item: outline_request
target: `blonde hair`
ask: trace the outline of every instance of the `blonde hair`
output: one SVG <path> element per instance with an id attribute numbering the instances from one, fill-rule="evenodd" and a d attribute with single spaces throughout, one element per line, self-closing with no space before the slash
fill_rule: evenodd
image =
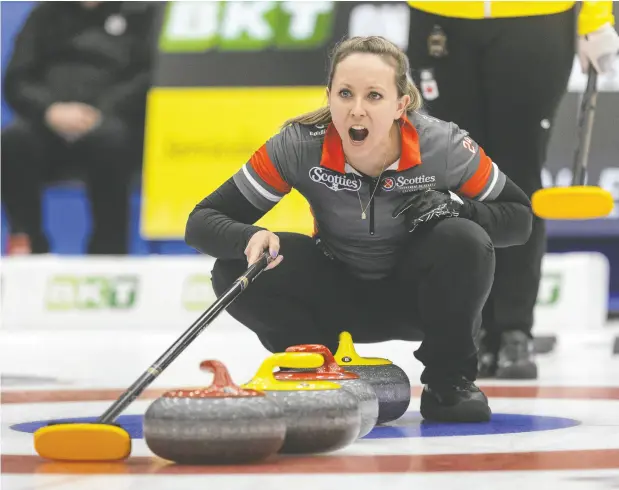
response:
<path id="1" fill-rule="evenodd" d="M 359 53 L 367 53 L 381 56 L 395 68 L 395 80 L 398 92 L 398 97 L 409 95 L 410 101 L 404 112 L 412 112 L 420 109 L 422 105 L 422 96 L 410 77 L 410 67 L 408 58 L 405 53 L 392 42 L 381 36 L 370 36 L 366 37 L 356 36 L 343 41 L 336 46 L 331 56 L 331 61 L 327 85 L 330 91 L 335 71 L 339 63 L 352 54 Z M 331 122 L 330 108 L 326 106 L 313 111 L 292 118 L 284 123 L 283 127 L 295 123 L 311 125 L 327 124 Z"/>

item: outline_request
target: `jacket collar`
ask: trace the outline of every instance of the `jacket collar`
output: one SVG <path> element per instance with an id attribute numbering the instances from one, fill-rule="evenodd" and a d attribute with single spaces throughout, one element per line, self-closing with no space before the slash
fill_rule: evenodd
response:
<path id="1" fill-rule="evenodd" d="M 400 127 L 402 147 L 399 161 L 397 169 L 398 172 L 406 170 L 422 163 L 419 144 L 419 136 L 416 129 L 405 114 L 398 122 Z M 327 128 L 323 145 L 320 165 L 331 170 L 341 173 L 345 173 L 345 168 L 346 160 L 342 145 L 341 139 L 333 123 L 329 123 Z"/>

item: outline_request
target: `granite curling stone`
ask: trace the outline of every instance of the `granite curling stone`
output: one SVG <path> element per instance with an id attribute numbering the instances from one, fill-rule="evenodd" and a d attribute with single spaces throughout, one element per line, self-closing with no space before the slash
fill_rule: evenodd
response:
<path id="1" fill-rule="evenodd" d="M 379 410 L 377 424 L 382 424 L 399 419 L 407 410 L 410 404 L 411 392 L 410 380 L 402 369 L 387 359 L 380 358 L 360 357 L 356 352 L 351 335 L 347 332 L 341 332 L 339 339 L 339 346 L 334 356 L 337 363 L 347 371 L 358 374 L 360 378 L 372 386 L 378 398 Z"/>
<path id="2" fill-rule="evenodd" d="M 321 380 L 332 381 L 338 384 L 355 396 L 359 404 L 361 420 L 361 425 L 358 438 L 365 436 L 374 428 L 377 422 L 379 410 L 377 395 L 372 387 L 366 382 L 360 379 L 359 375 L 346 371 L 338 365 L 327 346 L 316 344 L 307 344 L 288 347 L 285 352 L 311 352 L 323 355 L 324 362 L 322 366 L 312 371 L 294 372 L 278 372 L 274 374 L 276 379 L 290 381 L 312 381 Z"/>
<path id="3" fill-rule="evenodd" d="M 234 384 L 224 364 L 216 360 L 207 360 L 200 364 L 201 369 L 214 373 L 212 384 L 206 389 L 169 391 L 151 404 L 144 415 L 143 432 L 145 441 L 150 450 L 159 457 L 180 464 L 239 464 L 259 461 L 277 453 L 284 443 L 286 431 L 285 415 L 281 407 L 274 401 L 259 391 L 241 388 Z"/>
<path id="4" fill-rule="evenodd" d="M 354 395 L 342 388 L 339 384 L 327 381 L 282 381 L 275 379 L 273 370 L 280 367 L 300 369 L 320 367 L 323 363 L 323 356 L 313 353 L 276 353 L 266 359 L 261 365 L 253 379 L 241 387 L 262 391 L 281 406 L 286 418 L 286 436 L 280 454 L 305 454 L 330 452 L 344 447 L 355 441 L 360 431 L 361 421 L 359 404 Z"/>

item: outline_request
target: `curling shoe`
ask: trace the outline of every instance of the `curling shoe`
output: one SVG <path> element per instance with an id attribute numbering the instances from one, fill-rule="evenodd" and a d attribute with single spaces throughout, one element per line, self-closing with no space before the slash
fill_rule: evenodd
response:
<path id="1" fill-rule="evenodd" d="M 534 344 L 532 339 L 524 332 L 515 330 L 513 331 L 504 332 L 501 337 L 501 343 L 496 362 L 496 370 L 495 377 L 498 379 L 537 379 L 538 375 L 538 368 L 534 358 Z"/>
<path id="2" fill-rule="evenodd" d="M 491 417 L 491 410 L 486 396 L 474 383 L 463 376 L 455 376 L 442 381 L 429 383 L 425 385 L 421 395 L 420 411 L 423 418 L 429 421 L 444 422 L 488 422 Z"/>

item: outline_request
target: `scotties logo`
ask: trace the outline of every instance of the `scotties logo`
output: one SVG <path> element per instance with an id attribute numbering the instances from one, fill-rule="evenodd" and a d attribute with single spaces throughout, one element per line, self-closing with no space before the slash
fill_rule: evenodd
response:
<path id="1" fill-rule="evenodd" d="M 316 131 L 310 131 L 310 135 L 313 136 L 322 136 L 326 134 L 327 130 L 327 129 L 326 125 L 322 124 L 318 124 L 314 126 L 314 129 L 316 129 Z"/>
<path id="2" fill-rule="evenodd" d="M 360 190 L 361 182 L 351 174 L 340 174 L 321 167 L 312 167 L 309 172 L 310 178 L 315 182 L 323 184 L 333 191 L 345 190 L 354 191 Z"/>
<path id="3" fill-rule="evenodd" d="M 425 175 L 421 175 L 406 177 L 401 175 L 394 178 L 388 177 L 383 180 L 382 187 L 385 191 L 396 190 L 399 192 L 412 192 L 420 190 L 430 189 L 436 187 L 437 183 L 436 176 L 432 175 L 429 176 Z"/>
<path id="4" fill-rule="evenodd" d="M 388 177 L 382 180 L 382 189 L 385 191 L 390 191 L 394 189 L 395 187 L 395 182 L 394 178 L 390 177 Z"/>

